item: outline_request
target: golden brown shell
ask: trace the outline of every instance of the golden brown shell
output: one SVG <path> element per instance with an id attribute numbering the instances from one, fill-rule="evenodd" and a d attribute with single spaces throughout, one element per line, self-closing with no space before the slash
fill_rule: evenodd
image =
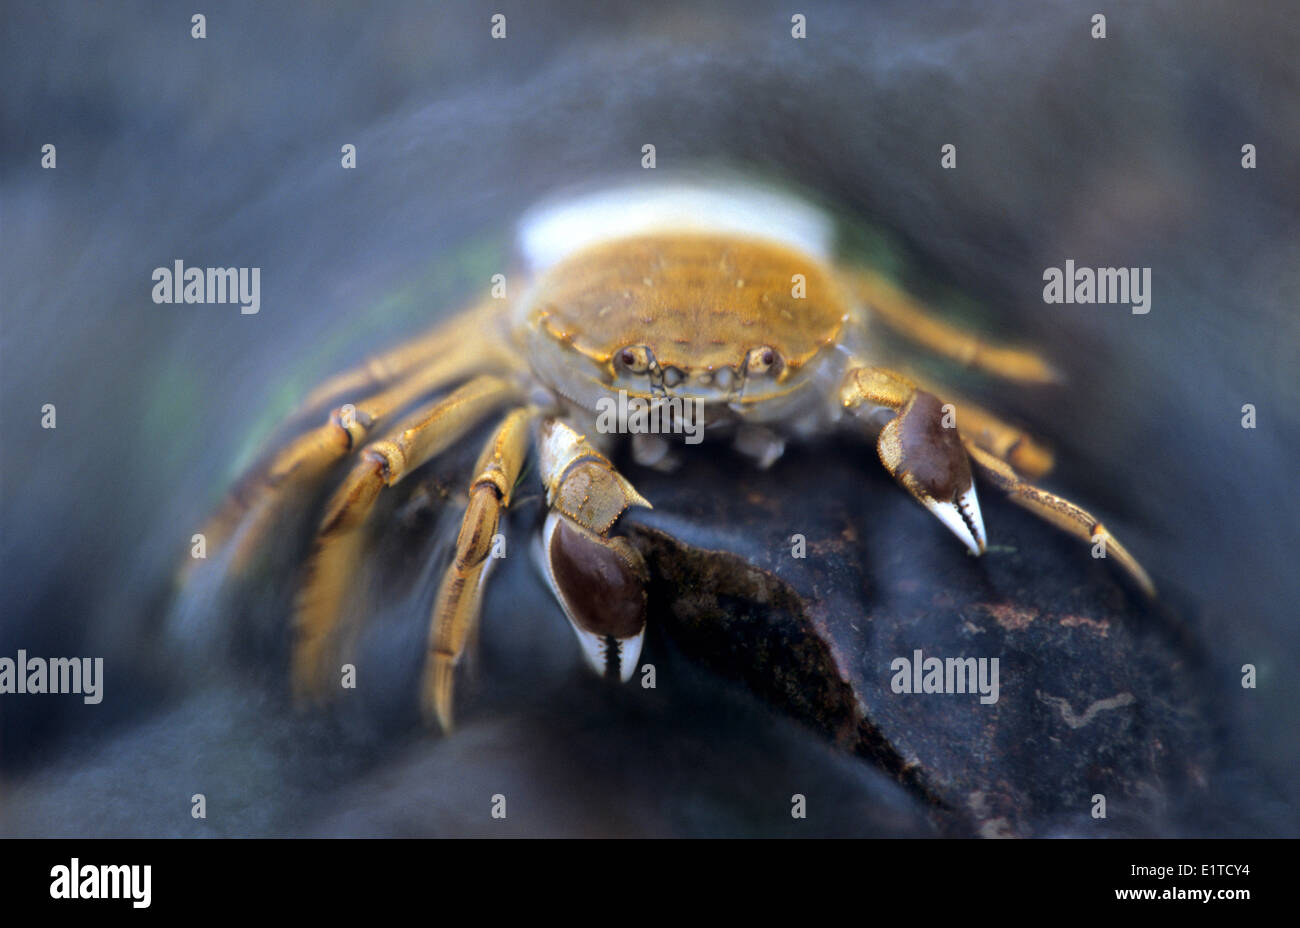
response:
<path id="1" fill-rule="evenodd" d="M 837 342 L 847 316 L 848 303 L 830 270 L 815 258 L 777 243 L 717 235 L 693 234 L 655 234 L 623 239 L 585 249 L 552 268 L 539 283 L 533 302 L 542 329 L 553 338 L 604 366 L 625 346 L 646 345 L 663 368 L 676 367 L 688 374 L 727 366 L 740 368 L 749 350 L 764 345 L 779 351 L 788 372 L 799 368 L 824 347 Z M 804 298 L 796 297 L 797 275 L 802 275 Z"/>

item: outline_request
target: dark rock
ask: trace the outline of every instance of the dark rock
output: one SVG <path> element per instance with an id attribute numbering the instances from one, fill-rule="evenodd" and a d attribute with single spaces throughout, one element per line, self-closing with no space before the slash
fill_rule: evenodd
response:
<path id="1" fill-rule="evenodd" d="M 935 823 L 946 831 L 990 836 L 1061 834 L 1162 834 L 1196 830 L 1195 803 L 1204 799 L 1213 755 L 1210 723 L 1201 697 L 1206 683 L 1195 646 L 1167 610 L 1145 604 L 1106 563 L 1091 559 L 1088 546 L 1065 537 L 981 485 L 981 501 L 993 548 L 982 558 L 971 558 L 939 524 L 880 472 L 873 448 L 867 445 L 790 455 L 768 472 L 737 470 L 736 462 L 702 454 L 689 461 L 689 479 L 637 473 L 637 487 L 657 505 L 628 530 L 654 573 L 650 614 L 683 651 L 723 675 L 742 681 L 761 698 L 900 780 L 931 806 Z M 998 699 L 984 704 L 977 693 L 895 693 L 893 660 L 912 660 L 918 648 L 925 657 L 998 659 Z M 807 557 L 793 558 L 791 535 L 806 537 Z M 1097 795 L 1105 797 L 1106 818 L 1093 818 Z"/>

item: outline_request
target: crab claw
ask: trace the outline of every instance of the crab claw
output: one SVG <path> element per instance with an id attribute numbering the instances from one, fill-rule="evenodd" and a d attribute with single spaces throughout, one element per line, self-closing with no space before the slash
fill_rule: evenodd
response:
<path id="1" fill-rule="evenodd" d="M 955 427 L 945 425 L 942 404 L 932 393 L 916 390 L 897 415 L 882 428 L 877 445 L 880 458 L 885 467 L 906 490 L 932 513 L 976 555 L 982 554 L 988 544 L 968 456 Z"/>
<path id="2" fill-rule="evenodd" d="M 922 504 L 932 513 L 977 556 L 983 553 L 987 546 L 987 540 L 975 488 L 972 484 L 967 490 L 961 493 L 954 502 L 943 502 L 933 499 L 921 499 Z"/>
<path id="3" fill-rule="evenodd" d="M 582 435 L 563 423 L 552 419 L 542 426 L 539 461 L 550 511 L 544 525 L 538 557 L 543 574 L 570 621 L 590 665 L 602 676 L 627 682 L 635 672 L 643 642 L 646 617 L 648 572 L 640 553 L 625 539 L 609 533 L 626 508 L 651 506 Z"/>
<path id="4" fill-rule="evenodd" d="M 559 513 L 548 515 L 542 534 L 541 557 L 543 573 L 568 617 L 589 664 L 599 675 L 627 682 L 635 672 L 643 644 L 646 614 L 646 569 L 640 554 L 622 537 L 603 537 L 583 528 Z"/>

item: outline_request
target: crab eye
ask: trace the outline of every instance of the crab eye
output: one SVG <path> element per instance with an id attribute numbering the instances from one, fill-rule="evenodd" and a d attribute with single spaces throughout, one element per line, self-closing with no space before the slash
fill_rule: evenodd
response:
<path id="1" fill-rule="evenodd" d="M 769 346 L 761 346 L 750 350 L 746 355 L 745 368 L 747 374 L 760 375 L 779 372 L 783 362 L 778 352 Z"/>
<path id="2" fill-rule="evenodd" d="M 620 365 L 629 372 L 637 374 L 645 373 L 650 370 L 653 364 L 653 355 L 647 347 L 638 345 L 625 347 L 619 351 L 617 358 Z"/>

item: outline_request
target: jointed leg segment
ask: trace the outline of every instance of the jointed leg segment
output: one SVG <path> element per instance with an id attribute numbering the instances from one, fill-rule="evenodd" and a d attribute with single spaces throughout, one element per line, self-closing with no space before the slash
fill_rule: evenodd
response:
<path id="1" fill-rule="evenodd" d="M 1149 597 L 1155 595 L 1154 585 L 1139 563 L 1090 513 L 1067 500 L 1022 481 L 1010 464 L 989 449 L 1012 430 L 995 419 L 984 420 L 985 433 L 978 442 L 954 416 L 951 426 L 945 425 L 942 401 L 901 374 L 885 369 L 862 366 L 849 370 L 840 393 L 844 407 L 861 418 L 882 406 L 898 413 L 883 426 L 877 444 L 880 458 L 891 474 L 977 554 L 984 552 L 986 541 L 969 464 L 973 459 L 980 472 L 1020 505 L 1068 533 L 1091 543 L 1102 543 L 1107 556 L 1113 556 Z M 981 417 L 966 406 L 961 422 L 981 424 Z"/>
<path id="2" fill-rule="evenodd" d="M 945 403 L 951 403 L 955 409 L 957 426 L 963 438 L 968 439 L 981 448 L 1013 466 L 1017 472 L 1033 478 L 1041 477 L 1050 472 L 1054 465 L 1054 457 L 1051 451 L 1030 434 L 1006 422 L 982 407 L 956 394 L 945 386 L 932 383 L 909 372 L 908 377 L 921 389 L 941 397 Z"/>
<path id="3" fill-rule="evenodd" d="M 426 379 L 430 366 L 482 364 L 485 354 L 495 350 L 492 340 L 484 337 L 484 333 L 498 323 L 500 318 L 500 301 L 487 300 L 437 325 L 427 332 L 387 352 L 370 358 L 361 364 L 330 378 L 315 388 L 300 405 L 300 413 L 310 413 L 349 396 L 367 395 L 409 378 Z"/>
<path id="4" fill-rule="evenodd" d="M 1066 499 L 1023 482 L 1009 465 L 968 440 L 966 444 L 968 452 L 982 474 L 1007 493 L 1014 502 L 1073 536 L 1093 544 L 1103 543 L 1105 556 L 1114 558 L 1150 598 L 1156 595 L 1154 584 L 1140 564 L 1114 536 L 1090 513 Z"/>
<path id="5" fill-rule="evenodd" d="M 933 352 L 958 363 L 1007 380 L 1029 383 L 1054 383 L 1060 378 L 1046 361 L 1033 352 L 998 346 L 934 317 L 926 308 L 878 273 L 865 270 L 850 271 L 856 296 L 869 308 L 873 316 L 899 335 Z"/>
<path id="6" fill-rule="evenodd" d="M 329 502 L 317 536 L 296 607 L 293 676 L 295 692 L 301 697 L 318 697 L 324 692 L 329 654 L 335 638 L 344 593 L 352 579 L 363 538 L 360 529 L 368 517 L 380 492 L 446 449 L 489 414 L 516 394 L 509 382 L 493 376 L 481 376 L 408 416 L 385 438 L 366 447 L 356 465 Z"/>
<path id="7" fill-rule="evenodd" d="M 452 728 L 454 672 L 469 635 L 478 618 L 488 562 L 501 513 L 507 509 L 527 451 L 528 433 L 532 412 L 528 409 L 518 409 L 508 415 L 489 440 L 479 458 L 469 490 L 469 501 L 458 537 L 453 562 L 448 568 L 439 590 L 433 611 L 422 695 L 422 706 L 427 717 L 437 719 L 444 732 Z"/>
<path id="8" fill-rule="evenodd" d="M 296 489 L 312 490 L 343 457 L 370 437 L 388 418 L 428 395 L 473 374 L 508 367 L 508 360 L 483 329 L 482 310 L 475 310 L 457 317 L 412 345 L 390 353 L 333 379 L 304 404 L 306 410 L 322 404 L 326 398 L 340 399 L 349 390 L 371 389 L 394 378 L 388 387 L 332 409 L 324 423 L 305 432 L 276 454 L 265 468 L 244 478 L 203 530 L 211 550 L 231 541 L 235 546 L 229 569 L 240 574 L 282 512 L 283 503 Z"/>

